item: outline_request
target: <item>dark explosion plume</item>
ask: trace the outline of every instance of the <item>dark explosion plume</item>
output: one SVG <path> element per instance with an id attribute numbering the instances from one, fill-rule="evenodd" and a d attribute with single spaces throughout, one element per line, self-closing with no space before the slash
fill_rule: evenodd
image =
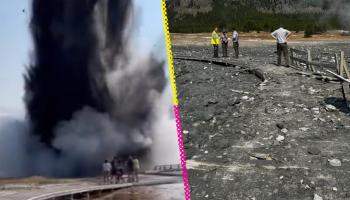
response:
<path id="1" fill-rule="evenodd" d="M 125 70 L 128 66 L 129 55 L 125 52 L 127 40 L 124 36 L 130 14 L 132 10 L 132 1 L 126 0 L 32 0 L 32 6 L 31 29 L 34 46 L 34 56 L 25 76 L 25 100 L 27 111 L 27 115 L 31 123 L 32 133 L 39 136 L 40 140 L 51 147 L 54 139 L 58 136 L 55 130 L 60 122 L 71 120 L 74 114 L 87 106 L 100 113 L 107 113 L 113 121 L 124 126 L 138 128 L 142 134 L 144 128 L 151 121 L 152 100 L 148 97 L 152 91 L 162 92 L 166 83 L 163 69 L 164 63 L 152 59 L 142 67 L 148 69 L 140 75 L 129 73 L 116 85 L 110 86 L 105 75 L 120 70 Z M 134 88 L 130 88 L 129 81 Z"/>

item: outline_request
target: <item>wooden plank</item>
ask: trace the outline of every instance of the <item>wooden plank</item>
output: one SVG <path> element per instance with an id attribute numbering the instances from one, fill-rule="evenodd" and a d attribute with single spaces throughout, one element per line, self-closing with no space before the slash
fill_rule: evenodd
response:
<path id="1" fill-rule="evenodd" d="M 346 82 L 343 82 L 342 85 L 342 90 L 344 99 L 348 108 L 350 108 L 349 102 L 350 100 L 350 84 Z"/>
<path id="2" fill-rule="evenodd" d="M 340 64 L 339 71 L 339 75 L 343 77 L 344 70 L 343 65 L 344 60 L 342 58 L 344 57 L 344 53 L 345 52 L 341 51 L 340 58 Z"/>
<path id="3" fill-rule="evenodd" d="M 336 65 L 333 63 L 328 63 L 313 61 L 309 61 L 305 59 L 297 58 L 292 58 L 297 61 L 305 64 L 306 65 L 310 64 L 314 66 L 323 67 L 333 67 Z"/>
<path id="4" fill-rule="evenodd" d="M 350 75 L 347 65 L 345 58 L 344 51 L 342 51 L 341 54 L 341 67 L 342 69 L 345 73 L 347 77 L 345 78 L 350 78 Z M 343 74 L 340 75 L 343 76 Z"/>
<path id="5" fill-rule="evenodd" d="M 311 71 L 315 72 L 316 71 L 314 67 L 311 63 L 312 62 L 311 51 L 309 50 L 307 50 L 307 56 L 308 62 L 308 66 L 311 70 Z"/>
<path id="6" fill-rule="evenodd" d="M 339 72 L 340 68 L 339 56 L 336 52 L 335 56 L 335 60 L 336 68 L 337 73 L 340 74 L 340 70 Z"/>
<path id="7" fill-rule="evenodd" d="M 293 48 L 290 48 L 290 50 L 298 54 L 303 54 L 301 55 L 307 56 L 307 51 L 305 51 Z"/>
<path id="8" fill-rule="evenodd" d="M 322 80 L 327 82 L 334 81 L 339 81 L 339 79 L 328 76 L 318 73 L 313 73 L 299 72 L 295 72 L 295 74 L 297 74 L 301 75 L 306 76 L 317 79 L 318 80 Z"/>
<path id="9" fill-rule="evenodd" d="M 350 83 L 350 79 L 347 79 L 329 70 L 327 70 L 325 71 L 333 75 L 341 80 L 345 82 Z"/>

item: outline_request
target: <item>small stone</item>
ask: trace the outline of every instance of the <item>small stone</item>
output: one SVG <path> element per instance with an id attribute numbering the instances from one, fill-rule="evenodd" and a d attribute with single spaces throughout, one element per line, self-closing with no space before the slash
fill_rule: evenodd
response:
<path id="1" fill-rule="evenodd" d="M 288 129 L 284 128 L 280 131 L 283 133 L 287 133 L 288 131 Z"/>
<path id="2" fill-rule="evenodd" d="M 189 134 L 189 131 L 185 130 L 184 129 L 183 134 Z"/>
<path id="3" fill-rule="evenodd" d="M 341 165 L 341 161 L 338 159 L 332 159 L 328 160 L 330 165 L 334 167 L 340 167 Z"/>
<path id="4" fill-rule="evenodd" d="M 322 200 L 324 199 L 320 196 L 316 194 L 314 194 L 314 200 Z"/>
<path id="5" fill-rule="evenodd" d="M 209 99 L 208 102 L 208 104 L 217 104 L 219 102 L 215 99 Z"/>
<path id="6" fill-rule="evenodd" d="M 206 151 L 203 153 L 207 154 L 210 152 Z"/>
<path id="7" fill-rule="evenodd" d="M 335 187 L 333 187 L 332 189 L 333 191 L 337 191 L 339 190 Z"/>
<path id="8" fill-rule="evenodd" d="M 321 152 L 318 148 L 314 147 L 309 147 L 307 150 L 308 153 L 312 155 L 319 155 Z"/>
<path id="9" fill-rule="evenodd" d="M 318 119 L 322 122 L 326 122 L 326 120 L 322 118 L 320 118 Z"/>
<path id="10" fill-rule="evenodd" d="M 308 89 L 308 93 L 311 95 L 314 95 L 316 92 L 316 90 L 311 87 Z"/>
<path id="11" fill-rule="evenodd" d="M 285 137 L 280 135 L 275 139 L 279 142 L 281 142 L 285 140 Z"/>
<path id="12" fill-rule="evenodd" d="M 244 96 L 240 99 L 245 100 L 249 100 L 249 97 L 248 96 Z"/>
<path id="13" fill-rule="evenodd" d="M 286 126 L 282 123 L 277 123 L 276 126 L 280 129 L 284 129 L 285 127 Z"/>
<path id="14" fill-rule="evenodd" d="M 312 108 L 312 111 L 320 111 L 320 109 L 318 108 Z"/>
<path id="15" fill-rule="evenodd" d="M 333 111 L 336 111 L 337 109 L 335 106 L 331 105 L 329 105 L 329 104 L 325 106 L 327 111 L 331 111 L 329 112 Z"/>
<path id="16" fill-rule="evenodd" d="M 303 127 L 301 128 L 300 129 L 300 130 L 305 132 L 309 130 L 309 128 Z"/>

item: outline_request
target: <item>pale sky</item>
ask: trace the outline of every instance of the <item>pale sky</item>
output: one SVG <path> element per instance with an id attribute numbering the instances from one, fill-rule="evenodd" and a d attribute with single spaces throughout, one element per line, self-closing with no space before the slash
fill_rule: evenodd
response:
<path id="1" fill-rule="evenodd" d="M 0 117 L 5 115 L 16 116 L 23 116 L 25 112 L 22 99 L 24 93 L 23 88 L 23 75 L 25 66 L 29 64 L 29 58 L 32 48 L 31 40 L 28 28 L 28 24 L 30 15 L 30 10 L 29 5 L 31 1 L 27 0 L 2 0 L 0 3 L 0 22 L 1 26 L 0 31 L 0 101 Z M 135 8 L 136 14 L 140 20 L 136 35 L 138 41 L 139 39 L 138 47 L 153 49 L 155 51 L 164 50 L 159 54 L 165 59 L 165 46 L 163 37 L 163 24 L 161 10 L 161 0 L 135 0 L 136 10 Z M 22 12 L 23 8 L 26 12 Z"/>

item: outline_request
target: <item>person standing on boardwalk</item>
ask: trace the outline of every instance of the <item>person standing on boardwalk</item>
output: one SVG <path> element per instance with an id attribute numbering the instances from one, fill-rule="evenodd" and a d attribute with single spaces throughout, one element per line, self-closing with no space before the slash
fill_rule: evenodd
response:
<path id="1" fill-rule="evenodd" d="M 117 159 L 115 156 L 111 162 L 111 177 L 110 175 L 111 180 L 110 180 L 113 185 L 113 183 L 115 184 L 117 180 L 117 172 L 116 165 Z"/>
<path id="2" fill-rule="evenodd" d="M 285 61 L 286 68 L 287 67 L 289 67 L 289 53 L 287 41 L 289 37 L 291 34 L 291 32 L 281 27 L 281 28 L 278 29 L 271 33 L 271 36 L 276 39 L 277 43 L 277 52 L 278 56 L 277 65 L 279 66 L 281 65 L 282 55 L 283 54 Z"/>
<path id="3" fill-rule="evenodd" d="M 128 180 L 129 184 L 130 182 L 134 182 L 134 178 L 133 173 L 134 167 L 132 155 L 131 157 L 130 155 L 126 163 L 128 175 Z"/>
<path id="4" fill-rule="evenodd" d="M 214 57 L 217 58 L 218 58 L 218 53 L 219 39 L 219 35 L 217 34 L 218 28 L 216 27 L 212 33 L 211 38 L 211 44 L 213 45 L 214 51 Z"/>
<path id="5" fill-rule="evenodd" d="M 223 57 L 228 57 L 227 51 L 228 47 L 228 38 L 226 32 L 227 31 L 224 31 L 222 36 L 220 38 L 222 45 Z"/>
<path id="6" fill-rule="evenodd" d="M 117 183 L 123 183 L 124 181 L 123 177 L 124 169 L 124 165 L 122 160 L 120 159 L 118 159 L 117 162 L 116 166 L 117 176 Z"/>
<path id="7" fill-rule="evenodd" d="M 112 169 L 111 163 L 108 162 L 108 160 L 105 160 L 102 166 L 103 174 L 103 180 L 104 184 L 108 184 L 110 180 L 111 169 Z"/>
<path id="8" fill-rule="evenodd" d="M 239 35 L 236 29 L 234 27 L 233 31 L 232 40 L 233 44 L 233 48 L 235 52 L 235 58 L 239 58 Z"/>
<path id="9" fill-rule="evenodd" d="M 134 180 L 135 182 L 139 182 L 139 178 L 138 175 L 140 168 L 139 160 L 135 157 L 133 160 L 133 166 Z"/>

